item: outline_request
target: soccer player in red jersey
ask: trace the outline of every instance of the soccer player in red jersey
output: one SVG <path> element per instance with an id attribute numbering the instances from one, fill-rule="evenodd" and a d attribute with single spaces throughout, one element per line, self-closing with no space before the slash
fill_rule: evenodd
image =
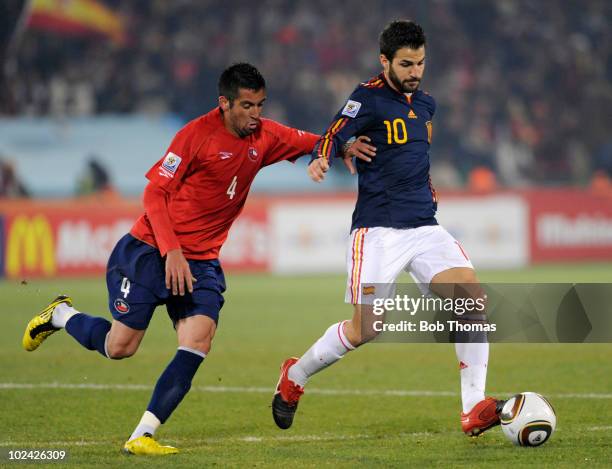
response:
<path id="1" fill-rule="evenodd" d="M 146 173 L 149 182 L 144 191 L 144 213 L 129 232 L 117 243 L 108 261 L 107 282 L 112 323 L 103 318 L 89 316 L 76 310 L 70 297 L 60 296 L 29 322 L 23 340 L 25 350 L 34 350 L 50 335 L 62 327 L 86 348 L 113 359 L 129 357 L 136 352 L 157 306 L 165 304 L 176 330 L 179 346 L 176 354 L 158 380 L 146 412 L 122 450 L 132 454 L 170 454 L 178 452 L 176 448 L 160 445 L 153 437 L 157 428 L 166 421 L 190 389 L 193 376 L 208 353 L 216 330 L 220 310 L 224 301 L 225 279 L 218 257 L 231 225 L 242 210 L 252 182 L 258 171 L 265 166 L 311 153 L 320 136 L 285 126 L 261 116 L 266 94 L 264 79 L 253 65 L 238 63 L 225 70 L 219 79 L 219 107 L 190 122 L 178 132 L 164 156 Z M 352 170 L 350 157 L 355 156 L 368 161 L 369 145 L 358 142 L 347 151 L 346 165 Z"/>

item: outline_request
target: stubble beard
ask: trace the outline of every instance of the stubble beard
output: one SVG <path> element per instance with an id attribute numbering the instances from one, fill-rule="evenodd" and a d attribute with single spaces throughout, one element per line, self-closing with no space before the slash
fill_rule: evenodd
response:
<path id="1" fill-rule="evenodd" d="M 389 77 L 394 86 L 402 93 L 412 93 L 418 90 L 419 85 L 421 80 L 417 80 L 415 84 L 411 84 L 408 80 L 400 81 L 398 77 L 395 73 L 391 67 L 389 69 Z"/>

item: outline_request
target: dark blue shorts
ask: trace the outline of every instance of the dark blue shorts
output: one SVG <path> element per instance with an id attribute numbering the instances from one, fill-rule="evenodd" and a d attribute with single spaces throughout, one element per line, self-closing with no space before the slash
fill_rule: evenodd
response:
<path id="1" fill-rule="evenodd" d="M 113 318 L 134 329 L 143 330 L 147 328 L 156 307 L 165 304 L 167 311 L 175 326 L 178 320 L 195 315 L 206 315 L 218 323 L 219 314 L 224 302 L 223 293 L 226 287 L 223 271 L 218 260 L 188 260 L 192 275 L 197 279 L 193 286 L 193 293 L 185 292 L 185 296 L 175 295 L 165 286 L 165 259 L 161 257 L 159 250 L 127 234 L 119 240 L 109 258 L 106 277 L 109 296 L 109 307 Z"/>

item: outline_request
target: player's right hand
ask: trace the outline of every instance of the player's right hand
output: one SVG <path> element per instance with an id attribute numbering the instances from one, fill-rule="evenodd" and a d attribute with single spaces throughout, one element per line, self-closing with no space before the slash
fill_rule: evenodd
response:
<path id="1" fill-rule="evenodd" d="M 352 176 L 356 174 L 356 170 L 352 160 L 353 157 L 357 158 L 368 163 L 372 161 L 372 158 L 376 156 L 376 147 L 371 144 L 371 139 L 366 136 L 359 136 L 353 143 L 349 145 L 344 152 L 343 159 L 344 164 Z"/>
<path id="2" fill-rule="evenodd" d="M 319 158 L 310 163 L 308 167 L 308 174 L 311 179 L 316 182 L 320 182 L 323 181 L 325 173 L 329 170 L 329 164 L 327 160 L 323 157 L 319 157 Z"/>
<path id="3" fill-rule="evenodd" d="M 191 273 L 189 265 L 180 248 L 172 250 L 167 253 L 165 269 L 165 281 L 167 289 L 172 289 L 172 294 L 184 296 L 185 292 L 185 284 L 189 293 L 193 293 L 193 284 L 196 280 Z"/>

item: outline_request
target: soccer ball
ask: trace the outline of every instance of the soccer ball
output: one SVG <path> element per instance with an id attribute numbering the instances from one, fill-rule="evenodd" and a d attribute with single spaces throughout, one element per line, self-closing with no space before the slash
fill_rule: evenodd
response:
<path id="1" fill-rule="evenodd" d="M 523 392 L 514 396 L 507 401 L 503 407 L 500 416 L 502 431 L 507 438 L 516 445 L 525 446 L 538 446 L 543 444 L 549 439 L 556 427 L 556 415 L 554 410 L 548 401 L 542 395 L 532 392 Z"/>

